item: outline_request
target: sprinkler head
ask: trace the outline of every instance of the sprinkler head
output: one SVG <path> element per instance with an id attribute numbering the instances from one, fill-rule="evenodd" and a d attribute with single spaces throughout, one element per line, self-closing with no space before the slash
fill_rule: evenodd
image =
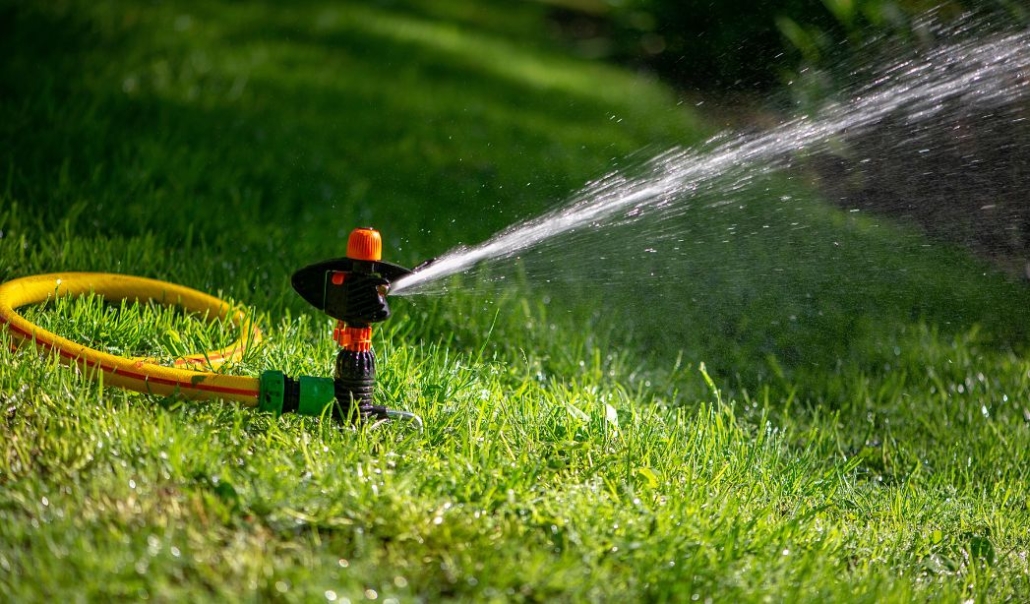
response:
<path id="1" fill-rule="evenodd" d="M 303 268 L 292 274 L 292 286 L 302 298 L 328 315 L 353 327 L 365 327 L 388 318 L 390 313 L 386 298 L 390 283 L 412 272 L 406 268 L 381 260 L 382 241 L 379 232 L 370 228 L 364 227 L 353 230 L 349 238 L 346 256 L 316 263 Z"/>

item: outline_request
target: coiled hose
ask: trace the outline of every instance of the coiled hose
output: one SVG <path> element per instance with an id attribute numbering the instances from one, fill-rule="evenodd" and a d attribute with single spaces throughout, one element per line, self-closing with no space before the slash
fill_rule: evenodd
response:
<path id="1" fill-rule="evenodd" d="M 247 348 L 261 340 L 261 332 L 246 313 L 217 298 L 183 286 L 141 277 L 103 273 L 69 272 L 23 277 L 0 284 L 0 327 L 5 325 L 15 344 L 33 345 L 38 349 L 58 354 L 64 364 L 75 367 L 107 384 L 149 394 L 199 399 L 217 398 L 237 402 L 248 407 L 259 407 L 260 378 L 222 374 L 196 369 L 200 367 L 216 367 L 225 362 L 240 358 Z M 227 320 L 239 328 L 240 336 L 227 347 L 179 358 L 172 367 L 157 364 L 153 359 L 122 357 L 96 350 L 54 334 L 30 322 L 16 311 L 23 306 L 43 303 L 58 297 L 87 295 L 93 293 L 109 302 L 125 300 L 179 307 L 210 320 Z"/>

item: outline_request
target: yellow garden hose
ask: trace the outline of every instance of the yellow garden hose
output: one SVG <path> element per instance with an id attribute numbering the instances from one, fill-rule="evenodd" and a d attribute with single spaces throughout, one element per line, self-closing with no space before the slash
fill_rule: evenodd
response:
<path id="1" fill-rule="evenodd" d="M 16 344 L 34 345 L 38 349 L 57 353 L 63 363 L 73 366 L 107 384 L 145 393 L 167 396 L 174 395 L 192 399 L 218 398 L 237 402 L 249 407 L 259 406 L 260 378 L 228 375 L 195 369 L 201 367 L 215 367 L 227 361 L 238 359 L 248 346 L 261 340 L 260 330 L 243 311 L 217 298 L 183 286 L 140 277 L 102 273 L 69 272 L 24 277 L 0 284 L 0 326 L 5 326 Z M 148 358 L 127 358 L 105 353 L 56 335 L 26 320 L 16 310 L 26 305 L 43 303 L 58 297 L 87 295 L 93 293 L 108 301 L 131 300 L 179 307 L 210 320 L 229 320 L 240 329 L 240 336 L 236 341 L 221 349 L 190 355 L 176 360 L 174 367 L 160 365 Z"/>

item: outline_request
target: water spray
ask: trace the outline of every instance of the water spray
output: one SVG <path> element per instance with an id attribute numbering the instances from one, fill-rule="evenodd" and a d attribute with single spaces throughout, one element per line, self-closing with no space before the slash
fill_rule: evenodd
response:
<path id="1" fill-rule="evenodd" d="M 1030 98 L 1030 30 L 983 38 L 961 40 L 931 49 L 876 73 L 872 82 L 857 89 L 849 101 L 827 105 L 815 114 L 795 117 L 771 129 L 754 132 L 723 132 L 698 146 L 666 150 L 643 162 L 633 172 L 613 172 L 589 183 L 563 205 L 502 230 L 482 243 L 454 248 L 438 257 L 431 266 L 402 278 L 392 285 L 392 295 L 421 295 L 447 292 L 447 277 L 537 254 L 550 278 L 559 264 L 566 268 L 574 261 L 567 250 L 591 250 L 582 266 L 582 272 L 592 281 L 597 258 L 596 245 L 582 245 L 582 236 L 623 224 L 651 220 L 655 228 L 639 229 L 642 250 L 653 250 L 655 241 L 666 233 L 677 237 L 663 226 L 691 211 L 706 194 L 720 197 L 713 202 L 716 206 L 734 193 L 752 186 L 761 177 L 790 166 L 800 154 L 813 154 L 831 149 L 835 142 L 875 129 L 891 118 L 912 125 L 926 124 L 956 106 L 973 116 L 989 115 Z M 625 242 L 619 242 L 617 254 L 626 259 Z"/>
<path id="2" fill-rule="evenodd" d="M 340 346 L 333 378 L 304 376 L 293 378 L 278 370 L 265 370 L 259 377 L 237 376 L 212 371 L 220 365 L 240 358 L 248 348 L 262 339 L 262 333 L 246 312 L 219 299 L 187 287 L 156 280 L 118 274 L 69 272 L 24 277 L 0 284 L 0 326 L 5 327 L 13 346 L 27 345 L 56 355 L 61 361 L 106 384 L 153 395 L 198 399 L 220 399 L 280 415 L 284 413 L 330 417 L 347 422 L 377 421 L 389 419 L 406 420 L 422 426 L 418 415 L 374 404 L 375 358 L 372 348 L 372 324 L 386 320 L 391 314 L 386 299 L 391 282 L 412 272 L 407 269 L 381 260 L 382 238 L 374 228 L 358 228 L 351 233 L 346 257 L 324 261 L 302 268 L 292 276 L 292 286 L 302 298 L 338 321 L 333 336 Z M 19 314 L 16 309 L 66 296 L 80 296 L 94 294 L 108 301 L 131 300 L 178 307 L 211 321 L 227 320 L 240 330 L 239 338 L 224 348 L 178 358 L 171 367 L 159 364 L 155 359 L 122 357 L 99 351 L 59 336 L 32 323 Z"/>

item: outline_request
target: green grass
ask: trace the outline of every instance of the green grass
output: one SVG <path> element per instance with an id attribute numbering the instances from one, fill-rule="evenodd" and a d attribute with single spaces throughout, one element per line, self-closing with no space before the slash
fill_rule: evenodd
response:
<path id="1" fill-rule="evenodd" d="M 394 302 L 395 316 L 376 332 L 380 401 L 421 414 L 426 429 L 343 427 L 295 416 L 277 418 L 219 403 L 191 403 L 103 388 L 45 355 L 13 350 L 0 332 L 0 594 L 4 600 L 322 600 L 987 601 L 1023 599 L 1030 588 L 1026 459 L 1030 458 L 1030 364 L 1027 360 L 1028 292 L 973 259 L 895 224 L 832 210 L 791 179 L 776 178 L 753 196 L 796 199 L 790 204 L 751 203 L 708 213 L 692 225 L 690 304 L 670 281 L 657 287 L 648 313 L 608 314 L 595 297 L 549 304 L 529 282 L 485 298 L 467 293 Z M 173 281 L 250 305 L 267 339 L 230 370 L 246 375 L 277 367 L 290 374 L 329 375 L 334 351 L 330 322 L 290 292 L 289 274 L 310 261 L 340 255 L 349 228 L 370 222 L 384 231 L 389 258 L 409 265 L 544 210 L 637 149 L 691 143 L 708 130 L 669 91 L 639 75 L 566 57 L 546 33 L 541 4 L 493 2 L 114 3 L 0 2 L 0 279 L 64 270 L 115 271 Z M 182 313 L 83 300 L 58 302 L 26 311 L 41 324 L 92 345 L 167 358 L 227 341 L 232 334 Z M 790 227 L 802 215 L 808 228 L 783 237 L 738 237 L 718 246 L 728 225 Z"/>

